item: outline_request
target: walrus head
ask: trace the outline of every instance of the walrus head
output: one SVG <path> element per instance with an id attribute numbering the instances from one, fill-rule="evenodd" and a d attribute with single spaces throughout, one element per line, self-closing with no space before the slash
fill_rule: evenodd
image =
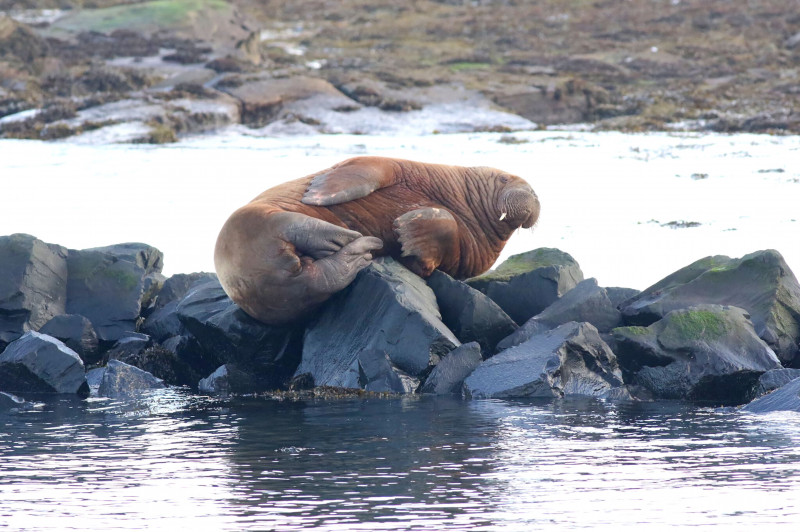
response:
<path id="1" fill-rule="evenodd" d="M 530 185 L 521 178 L 507 173 L 492 169 L 494 185 L 494 210 L 497 216 L 495 222 L 499 222 L 501 228 L 510 233 L 519 228 L 530 228 L 537 222 L 540 211 L 540 204 L 537 196 Z"/>

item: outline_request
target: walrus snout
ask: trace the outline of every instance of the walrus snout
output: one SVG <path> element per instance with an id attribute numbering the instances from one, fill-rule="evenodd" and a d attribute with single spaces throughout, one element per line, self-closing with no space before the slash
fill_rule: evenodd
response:
<path id="1" fill-rule="evenodd" d="M 540 204 L 537 196 L 530 186 L 526 185 L 524 186 L 515 186 L 504 191 L 501 197 L 501 212 L 499 220 L 502 220 L 514 227 L 530 228 L 535 224 L 538 219 L 540 210 Z"/>

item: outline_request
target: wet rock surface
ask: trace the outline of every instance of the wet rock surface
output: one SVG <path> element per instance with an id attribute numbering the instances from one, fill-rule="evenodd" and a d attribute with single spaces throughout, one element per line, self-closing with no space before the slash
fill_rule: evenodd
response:
<path id="1" fill-rule="evenodd" d="M 82 396 L 89 395 L 84 366 L 79 356 L 60 341 L 52 337 L 31 331 L 9 345 L 0 356 L 0 390 L 15 393 L 62 393 L 77 394 Z"/>
<path id="2" fill-rule="evenodd" d="M 464 395 L 474 398 L 560 397 L 567 395 L 582 395 L 598 397 L 608 397 L 614 389 L 623 386 L 622 376 L 615 355 L 600 337 L 596 329 L 591 324 L 571 322 L 552 330 L 533 336 L 524 343 L 503 351 L 482 363 L 464 382 Z"/>
<path id="3" fill-rule="evenodd" d="M 36 270 L 44 255 L 65 266 L 65 277 L 56 277 L 67 290 L 61 305 L 46 307 L 55 313 L 37 332 L 16 330 L 17 337 L 0 355 L 0 392 L 21 395 L 45 392 L 84 395 L 97 392 L 108 373 L 106 396 L 125 397 L 163 386 L 186 386 L 204 393 L 226 395 L 265 393 L 277 399 L 308 400 L 350 397 L 388 397 L 414 393 L 462 395 L 468 397 L 556 397 L 583 395 L 613 400 L 677 399 L 738 406 L 790 383 L 799 371 L 777 355 L 783 342 L 767 343 L 765 331 L 775 330 L 774 338 L 791 338 L 795 277 L 775 251 L 760 251 L 738 259 L 702 260 L 669 276 L 657 289 L 600 288 L 594 279 L 580 280 L 584 274 L 568 254 L 554 249 L 535 250 L 513 257 L 490 275 L 461 283 L 437 271 L 426 282 L 392 259 L 378 259 L 306 321 L 283 327 L 268 326 L 250 318 L 229 299 L 213 273 L 180 274 L 167 279 L 160 274 L 163 258 L 158 250 L 145 244 L 124 244 L 86 250 L 66 250 L 25 235 L 14 237 L 25 245 L 7 247 L 7 257 L 0 256 L 0 277 L 39 295 L 51 292 L 52 279 L 44 274 L 27 278 L 14 272 Z M 520 328 L 493 299 L 477 290 L 521 281 L 529 285 L 516 290 L 518 301 L 506 300 L 510 308 L 542 308 Z M 751 310 L 702 302 L 721 296 L 750 304 Z M 106 308 L 103 313 L 70 314 L 76 292 L 83 309 Z M 645 326 L 625 323 L 646 317 L 659 319 Z M 105 338 L 93 335 L 99 324 L 107 330 Z M 758 332 L 758 316 L 771 325 Z M 707 277 L 721 276 L 723 283 L 710 283 Z M 73 344 L 82 357 L 54 336 Z M 109 329 L 120 333 L 113 341 Z M 722 296 L 713 288 L 725 287 Z M 81 290 L 70 291 L 76 281 Z"/>
<path id="4" fill-rule="evenodd" d="M 701 259 L 670 275 L 631 299 L 619 305 L 627 323 L 633 325 L 649 325 L 674 310 L 685 308 L 698 304 L 714 304 L 735 306 L 747 310 L 756 332 L 776 353 L 784 364 L 792 366 L 800 351 L 800 288 L 797 279 L 780 254 L 774 250 L 766 250 L 749 254 L 741 258 L 731 258 L 724 256 L 714 256 Z"/>
<path id="5" fill-rule="evenodd" d="M 305 332 L 302 360 L 295 374 L 310 373 L 316 386 L 335 386 L 349 388 L 361 388 L 371 391 L 410 392 L 417 388 L 420 378 L 445 355 L 461 343 L 442 322 L 434 293 L 423 280 L 390 258 L 380 258 L 360 273 L 351 285 L 328 301 L 319 312 L 319 317 Z"/>
<path id="6" fill-rule="evenodd" d="M 479 101 L 481 110 L 495 107 L 518 121 L 500 115 L 455 126 L 461 131 L 496 130 L 589 122 L 597 129 L 638 131 L 671 129 L 784 133 L 800 131 L 800 114 L 796 111 L 798 30 L 792 6 L 780 0 L 708 0 L 700 7 L 688 2 L 516 2 L 417 2 L 412 5 L 380 0 L 368 6 L 349 0 L 322 6 L 314 0 L 280 3 L 247 0 L 182 2 L 104 1 L 88 3 L 68 0 L 44 7 L 72 8 L 55 17 L 28 24 L 18 9 L 42 3 L 2 0 L 0 12 L 0 118 L 29 110 L 39 112 L 0 123 L 0 137 L 51 139 L 86 134 L 135 142 L 173 142 L 180 136 L 240 123 L 257 128 L 277 123 L 283 131 L 355 132 L 355 125 L 347 125 L 347 113 L 377 113 L 371 127 L 442 104 L 464 105 Z M 236 88 L 273 81 L 286 86 L 275 98 L 232 94 Z M 335 87 L 336 97 L 309 98 L 306 86 L 318 83 Z M 101 107 L 125 100 L 143 112 L 126 116 Z M 443 119 L 427 128 L 439 130 L 454 126 Z"/>
<path id="7" fill-rule="evenodd" d="M 730 404 L 741 404 L 747 400 L 747 395 L 761 374 L 781 367 L 780 362 L 771 348 L 757 336 L 747 313 L 740 308 L 715 305 L 699 305 L 668 313 L 663 319 L 647 327 L 635 326 L 615 329 L 613 333 L 617 343 L 617 355 L 627 381 L 650 390 L 656 398 L 702 400 L 715 401 Z"/>
<path id="8" fill-rule="evenodd" d="M 751 402 L 744 406 L 741 411 L 759 414 L 764 414 L 774 412 L 789 411 L 800 412 L 800 377 L 793 380 L 774 391 Z"/>
<path id="9" fill-rule="evenodd" d="M 467 284 L 491 298 L 518 324 L 523 324 L 532 317 L 540 313 L 583 280 L 583 274 L 577 262 L 568 254 L 556 249 L 548 248 L 540 248 L 528 252 L 512 256 L 495 269 L 486 274 L 468 280 Z"/>

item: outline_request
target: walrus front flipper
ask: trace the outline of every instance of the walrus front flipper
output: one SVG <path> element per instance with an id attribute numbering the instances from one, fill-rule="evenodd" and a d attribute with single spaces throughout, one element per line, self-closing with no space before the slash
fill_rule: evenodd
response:
<path id="1" fill-rule="evenodd" d="M 410 269 L 422 277 L 428 277 L 445 259 L 457 261 L 459 253 L 458 240 L 458 229 L 456 221 L 450 212 L 442 208 L 427 207 L 407 212 L 394 220 L 394 230 L 402 247 L 402 257 L 407 259 L 402 262 Z"/>
<path id="2" fill-rule="evenodd" d="M 384 159 L 373 157 L 360 157 L 348 160 L 314 177 L 303 197 L 302 202 L 309 205 L 326 206 L 343 203 L 364 197 L 381 188 L 395 184 L 395 174 L 391 163 Z"/>

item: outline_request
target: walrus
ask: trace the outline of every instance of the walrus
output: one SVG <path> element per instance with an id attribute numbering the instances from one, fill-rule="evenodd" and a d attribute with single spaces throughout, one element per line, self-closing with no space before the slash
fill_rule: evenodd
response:
<path id="1" fill-rule="evenodd" d="M 215 247 L 215 268 L 224 290 L 237 305 L 255 319 L 268 324 L 280 325 L 302 319 L 335 293 L 347 287 L 375 256 L 390 255 L 420 276 L 427 277 L 437 268 L 460 280 L 481 274 L 491 267 L 515 229 L 532 227 L 538 219 L 541 204 L 530 185 L 521 178 L 494 168 L 453 166 L 379 157 L 356 157 L 305 177 L 270 188 L 232 214 L 221 229 Z"/>

